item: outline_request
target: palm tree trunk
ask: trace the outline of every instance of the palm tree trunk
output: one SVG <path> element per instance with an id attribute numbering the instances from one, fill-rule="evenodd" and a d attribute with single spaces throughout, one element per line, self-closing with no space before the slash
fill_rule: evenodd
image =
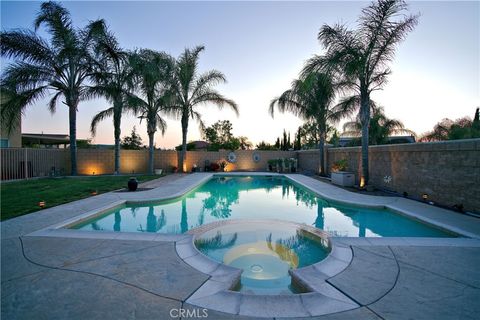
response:
<path id="1" fill-rule="evenodd" d="M 152 174 L 154 173 L 154 132 L 148 132 L 149 140 L 149 173 Z"/>
<path id="2" fill-rule="evenodd" d="M 178 170 L 181 172 L 185 172 L 184 167 L 184 163 L 186 160 L 187 142 L 188 122 L 188 115 L 183 115 L 182 118 L 181 122 L 182 126 L 182 148 L 178 164 Z"/>
<path id="3" fill-rule="evenodd" d="M 76 117 L 77 107 L 78 103 L 74 103 L 70 105 L 69 106 L 69 124 L 70 144 L 71 166 L 71 175 L 76 177 L 77 173 L 77 154 L 76 131 Z"/>
<path id="4" fill-rule="evenodd" d="M 362 144 L 361 148 L 362 156 L 362 175 L 360 179 L 360 183 L 361 187 L 366 186 L 369 180 L 369 157 L 368 153 L 369 139 L 369 131 L 370 115 L 370 111 L 369 98 L 367 94 L 361 94 L 361 102 L 360 117 L 362 128 L 362 138 L 361 140 Z"/>
<path id="5" fill-rule="evenodd" d="M 325 160 L 324 162 L 325 156 L 324 152 L 325 146 L 324 148 L 325 141 L 325 137 L 323 133 L 320 134 L 319 148 L 319 152 L 320 170 L 320 175 L 324 176 L 325 174 L 326 176 L 325 165 Z"/>
<path id="6" fill-rule="evenodd" d="M 115 112 L 114 115 L 114 138 L 115 144 L 114 165 L 114 173 L 115 175 L 119 174 L 120 170 L 120 145 L 121 125 L 121 115 L 119 112 Z"/>

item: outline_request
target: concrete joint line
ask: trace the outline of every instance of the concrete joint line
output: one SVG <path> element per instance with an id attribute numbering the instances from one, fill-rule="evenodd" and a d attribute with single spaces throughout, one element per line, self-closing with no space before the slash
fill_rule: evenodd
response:
<path id="1" fill-rule="evenodd" d="M 20 236 L 19 239 L 21 244 L 22 252 L 23 257 L 29 262 L 35 265 L 47 268 L 53 270 L 58 270 L 71 272 L 89 275 L 103 278 L 109 280 L 131 287 L 135 288 L 158 297 L 179 302 L 181 302 L 181 300 L 171 297 L 161 295 L 153 292 L 141 287 L 116 279 L 103 275 L 97 274 L 92 272 L 82 271 L 65 268 L 58 267 L 54 267 L 38 263 L 29 258 L 25 253 L 24 244 Z"/>

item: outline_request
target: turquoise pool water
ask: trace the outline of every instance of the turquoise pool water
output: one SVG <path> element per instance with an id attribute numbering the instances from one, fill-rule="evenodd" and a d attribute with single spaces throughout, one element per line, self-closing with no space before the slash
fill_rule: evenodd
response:
<path id="1" fill-rule="evenodd" d="M 287 294 L 300 292 L 291 283 L 290 270 L 307 266 L 323 260 L 329 253 L 327 240 L 320 238 L 294 226 L 282 224 L 258 223 L 234 223 L 234 224 L 218 227 L 196 237 L 195 244 L 201 252 L 217 261 L 243 270 L 240 281 L 239 291 L 256 294 Z"/>
<path id="2" fill-rule="evenodd" d="M 127 232 L 183 233 L 191 229 L 214 221 L 232 219 L 278 219 L 307 224 L 324 230 L 333 236 L 364 237 L 450 237 L 455 236 L 441 230 L 386 210 L 377 210 L 339 204 L 322 199 L 310 191 L 282 177 L 254 176 L 231 176 L 227 177 L 215 177 L 187 194 L 177 199 L 146 205 L 130 205 L 117 209 L 73 227 L 82 230 L 103 230 Z"/>

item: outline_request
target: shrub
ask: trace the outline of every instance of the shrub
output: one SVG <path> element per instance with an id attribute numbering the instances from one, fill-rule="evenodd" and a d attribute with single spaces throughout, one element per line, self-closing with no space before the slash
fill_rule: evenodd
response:
<path id="1" fill-rule="evenodd" d="M 332 169 L 333 172 L 344 171 L 346 171 L 348 166 L 348 163 L 346 159 L 342 159 L 335 162 L 334 163 L 331 169 Z"/>

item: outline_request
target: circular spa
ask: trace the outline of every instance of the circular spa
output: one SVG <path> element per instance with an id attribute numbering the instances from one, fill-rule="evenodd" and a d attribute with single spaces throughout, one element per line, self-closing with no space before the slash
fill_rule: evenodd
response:
<path id="1" fill-rule="evenodd" d="M 243 270 L 239 284 L 235 290 L 243 292 L 257 294 L 290 294 L 303 292 L 301 288 L 296 287 L 292 282 L 289 271 L 316 263 L 326 258 L 330 251 L 329 241 L 325 233 L 318 229 L 312 228 L 305 225 L 275 221 L 254 221 L 244 222 L 232 221 L 232 223 L 227 223 L 215 226 L 195 236 L 195 245 L 199 251 L 220 263 Z"/>

